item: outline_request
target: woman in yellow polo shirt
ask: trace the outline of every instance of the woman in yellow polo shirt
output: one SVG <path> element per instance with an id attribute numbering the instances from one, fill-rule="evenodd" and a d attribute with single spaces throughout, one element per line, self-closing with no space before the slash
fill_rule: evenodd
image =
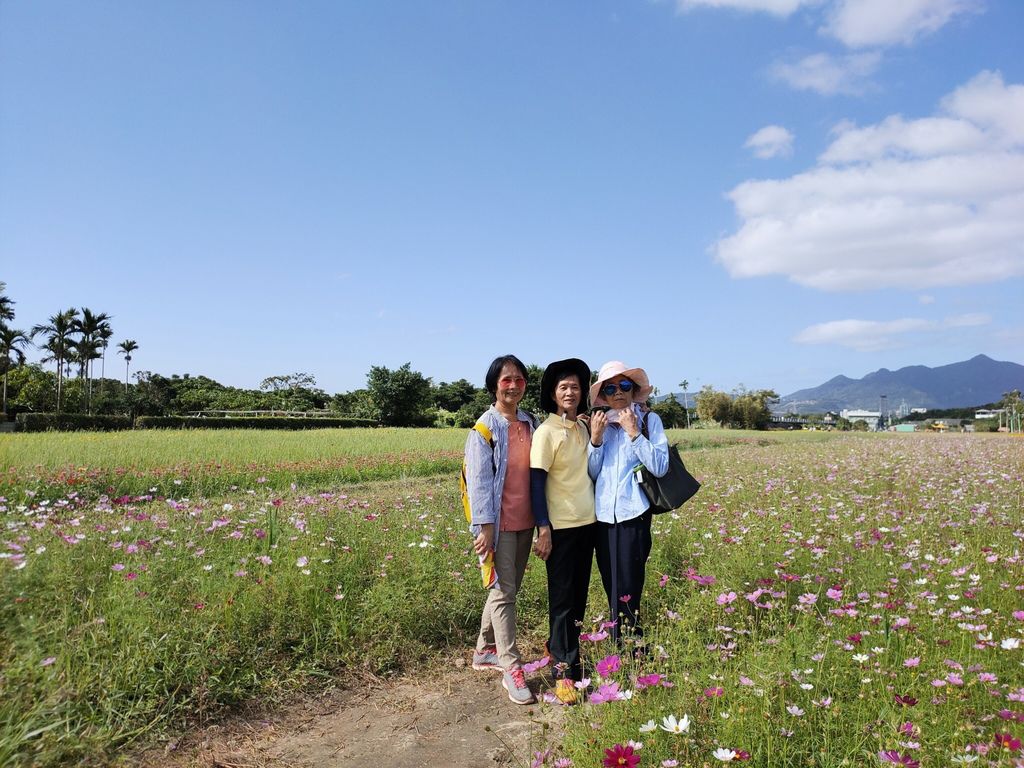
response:
<path id="1" fill-rule="evenodd" d="M 572 358 L 551 363 L 544 372 L 541 383 L 541 405 L 550 415 L 535 431 L 530 454 L 531 480 L 531 503 L 537 520 L 550 519 L 551 549 L 546 561 L 548 581 L 549 619 L 548 649 L 553 659 L 557 676 L 555 696 L 564 703 L 576 703 L 579 695 L 574 683 L 582 679 L 579 642 L 580 624 L 584 619 L 597 532 L 593 484 L 587 472 L 588 430 L 576 417 L 586 409 L 590 370 L 583 360 Z"/>

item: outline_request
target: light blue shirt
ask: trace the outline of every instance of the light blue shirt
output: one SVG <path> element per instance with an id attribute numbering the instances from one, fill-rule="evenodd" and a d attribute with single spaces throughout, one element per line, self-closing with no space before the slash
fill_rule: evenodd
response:
<path id="1" fill-rule="evenodd" d="M 508 445 L 509 423 L 493 404 L 479 419 L 487 426 L 492 436 L 493 445 L 489 444 L 474 428 L 469 431 L 465 447 L 465 461 L 467 488 L 471 513 L 470 530 L 474 536 L 479 535 L 481 524 L 494 524 L 494 541 L 498 539 L 500 527 L 501 502 L 508 461 Z M 517 420 L 528 424 L 532 436 L 537 422 L 532 415 L 521 409 L 517 409 Z"/>
<path id="2" fill-rule="evenodd" d="M 639 424 L 646 418 L 649 438 L 641 434 L 632 441 L 619 424 L 608 424 L 603 434 L 602 446 L 596 447 L 590 442 L 588 449 L 588 473 L 595 482 L 596 517 L 598 521 L 609 524 L 626 521 L 640 516 L 649 508 L 649 501 L 639 486 L 640 464 L 646 467 L 656 476 L 661 477 L 667 472 L 669 463 L 669 446 L 660 417 L 653 412 L 643 413 L 638 405 L 632 404 Z"/>

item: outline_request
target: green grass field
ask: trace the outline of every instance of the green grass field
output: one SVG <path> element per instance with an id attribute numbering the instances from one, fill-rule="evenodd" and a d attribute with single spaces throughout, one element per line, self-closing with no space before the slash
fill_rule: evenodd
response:
<path id="1" fill-rule="evenodd" d="M 0 765 L 50 765 L 116 762 L 117 751 L 162 732 L 191 727 L 253 697 L 271 701 L 283 692 L 356 666 L 378 672 L 463 654 L 474 636 L 483 597 L 457 499 L 463 430 L 327 430 L 307 433 L 185 432 L 0 436 L 2 545 L 0 553 Z M 1024 582 L 1022 502 L 1024 442 L 1003 436 L 696 433 L 674 433 L 704 488 L 682 511 L 659 517 L 643 607 L 652 657 L 639 664 L 601 638 L 607 610 L 595 576 L 585 653 L 591 673 L 590 703 L 567 712 L 567 733 L 542 764 L 598 766 L 608 750 L 639 753 L 642 766 L 715 764 L 727 757 L 765 766 L 1012 764 L 1024 730 Z M 529 569 L 521 600 L 520 626 L 533 641 L 540 641 L 546 624 L 545 573 L 538 560 Z M 666 731 L 670 714 L 689 726 Z"/>

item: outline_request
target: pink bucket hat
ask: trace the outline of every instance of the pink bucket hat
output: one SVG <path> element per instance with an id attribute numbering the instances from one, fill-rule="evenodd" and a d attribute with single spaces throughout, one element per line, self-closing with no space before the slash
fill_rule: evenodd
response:
<path id="1" fill-rule="evenodd" d="M 600 391 L 602 386 L 610 379 L 619 375 L 623 375 L 637 385 L 633 392 L 633 403 L 644 403 L 651 395 L 653 388 L 650 384 L 648 376 L 642 368 L 629 368 L 620 361 L 609 361 L 602 366 L 598 374 L 597 379 L 590 389 L 590 400 L 593 405 L 608 405 Z"/>

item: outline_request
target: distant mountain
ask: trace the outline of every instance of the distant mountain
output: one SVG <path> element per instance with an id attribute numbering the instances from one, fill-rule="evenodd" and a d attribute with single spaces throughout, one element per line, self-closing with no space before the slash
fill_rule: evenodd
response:
<path id="1" fill-rule="evenodd" d="M 817 387 L 797 391 L 782 398 L 775 409 L 798 413 L 839 411 L 845 408 L 878 410 L 881 394 L 887 397 L 887 408 L 896 411 L 904 400 L 909 407 L 942 408 L 970 407 L 999 401 L 1005 392 L 1017 389 L 1024 390 L 1024 365 L 1011 362 L 996 361 L 984 355 L 977 355 L 969 360 L 933 368 L 922 366 L 910 366 L 894 371 L 882 368 L 857 380 L 840 375 Z"/>

